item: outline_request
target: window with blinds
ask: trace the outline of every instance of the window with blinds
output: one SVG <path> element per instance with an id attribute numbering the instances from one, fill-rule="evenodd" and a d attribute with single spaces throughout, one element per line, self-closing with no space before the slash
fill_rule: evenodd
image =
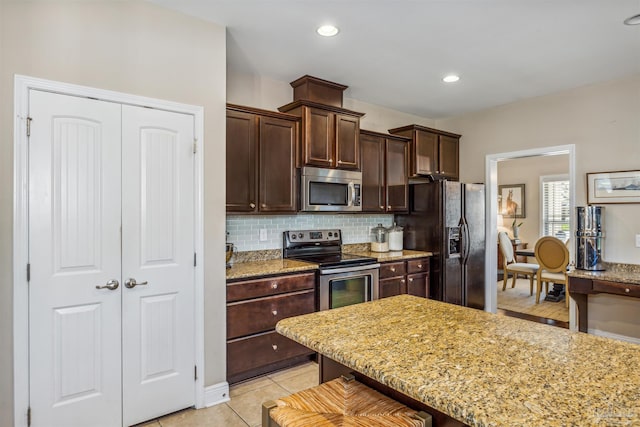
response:
<path id="1" fill-rule="evenodd" d="M 564 241 L 570 237 L 570 227 L 569 223 L 570 219 L 569 180 L 567 175 L 561 176 L 545 176 L 541 177 L 542 232 L 543 236 L 554 236 Z"/>

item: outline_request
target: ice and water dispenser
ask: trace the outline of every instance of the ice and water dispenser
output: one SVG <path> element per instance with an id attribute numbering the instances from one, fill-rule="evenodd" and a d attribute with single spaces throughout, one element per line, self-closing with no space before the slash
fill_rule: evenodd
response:
<path id="1" fill-rule="evenodd" d="M 604 207 L 591 205 L 584 207 L 577 207 L 576 248 L 576 268 L 584 270 L 590 270 L 594 271 L 605 270 L 605 268 L 602 257 L 603 253 L 604 227 Z"/>

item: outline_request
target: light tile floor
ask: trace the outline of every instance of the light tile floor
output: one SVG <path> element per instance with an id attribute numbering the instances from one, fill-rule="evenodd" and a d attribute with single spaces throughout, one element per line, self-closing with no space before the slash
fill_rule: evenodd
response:
<path id="1" fill-rule="evenodd" d="M 261 425 L 261 406 L 264 401 L 271 400 L 288 395 L 313 386 L 318 385 L 318 365 L 312 361 L 305 364 L 237 384 L 230 387 L 230 401 L 207 408 L 201 409 L 188 409 L 142 424 L 136 427 L 194 427 L 198 426 L 233 427 L 257 427 Z"/>

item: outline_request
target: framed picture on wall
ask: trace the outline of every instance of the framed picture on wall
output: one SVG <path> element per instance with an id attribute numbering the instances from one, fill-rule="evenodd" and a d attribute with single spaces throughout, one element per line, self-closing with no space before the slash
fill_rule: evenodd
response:
<path id="1" fill-rule="evenodd" d="M 525 184 L 512 184 L 510 185 L 498 185 L 498 213 L 503 215 L 504 218 L 525 218 Z"/>
<path id="2" fill-rule="evenodd" d="M 587 173 L 587 204 L 593 204 L 618 203 L 640 203 L 640 171 L 620 171 L 615 172 Z"/>

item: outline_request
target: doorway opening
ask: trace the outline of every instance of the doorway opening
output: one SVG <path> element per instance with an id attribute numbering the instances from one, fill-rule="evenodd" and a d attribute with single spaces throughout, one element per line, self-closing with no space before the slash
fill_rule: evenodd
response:
<path id="1" fill-rule="evenodd" d="M 540 207 L 538 192 L 539 175 L 545 175 L 542 171 L 537 176 L 528 178 L 537 184 L 523 187 L 533 192 L 527 199 L 534 202 L 535 206 L 527 207 L 527 216 L 522 215 L 518 218 L 503 218 L 499 217 L 499 187 L 501 183 L 499 177 L 499 163 L 513 160 L 521 163 L 529 160 L 533 162 L 544 157 L 553 160 L 547 156 L 564 156 L 568 161 L 569 195 L 569 212 L 573 212 L 575 204 L 575 144 L 561 146 L 543 147 L 527 150 L 494 154 L 486 156 L 485 171 L 487 213 L 486 218 L 486 266 L 485 270 L 486 296 L 485 310 L 494 313 L 498 312 L 498 293 L 503 291 L 498 286 L 498 252 L 497 248 L 498 220 L 502 219 L 505 228 L 509 228 L 516 219 L 516 224 L 523 223 L 520 241 L 529 240 L 530 249 L 534 248 L 535 242 L 540 235 Z M 534 315 L 525 313 L 519 316 L 513 310 L 509 310 L 513 315 L 544 323 L 549 323 L 544 316 Z M 575 309 L 574 304 L 570 304 L 568 325 L 571 329 L 575 323 Z M 569 236 L 574 234 L 573 220 L 569 220 Z M 507 184 L 520 185 L 525 178 L 524 174 L 518 182 L 510 182 Z M 528 282 L 522 285 L 528 295 Z M 570 254 L 573 255 L 573 248 L 569 245 Z M 558 326 L 568 326 L 562 323 Z"/>

